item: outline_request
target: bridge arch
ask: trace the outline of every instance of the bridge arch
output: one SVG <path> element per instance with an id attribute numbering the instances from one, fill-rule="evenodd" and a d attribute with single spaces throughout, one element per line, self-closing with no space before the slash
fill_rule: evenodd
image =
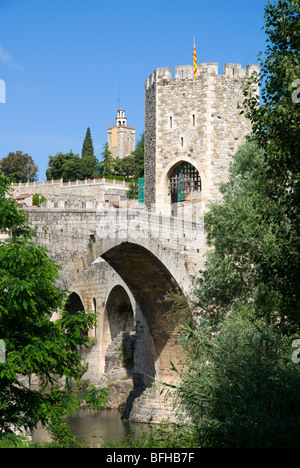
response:
<path id="1" fill-rule="evenodd" d="M 102 361 L 104 365 L 103 371 L 108 372 L 118 368 L 123 367 L 129 370 L 133 368 L 134 355 L 135 335 L 134 331 L 135 327 L 135 318 L 134 307 L 128 294 L 124 287 L 120 285 L 115 285 L 108 295 L 104 310 L 102 330 L 101 349 Z"/>
<path id="2" fill-rule="evenodd" d="M 80 295 L 75 292 L 71 292 L 65 304 L 65 308 L 67 312 L 71 315 L 76 315 L 76 313 L 80 312 L 85 310 L 83 303 L 81 299 Z M 87 336 L 88 334 L 88 329 L 86 328 L 82 333 Z"/>
<path id="3" fill-rule="evenodd" d="M 138 374 L 144 374 L 143 381 L 149 384 L 152 377 L 169 382 L 175 380 L 175 374 L 170 369 L 170 362 L 178 363 L 182 356 L 182 351 L 177 342 L 179 331 L 177 325 L 170 317 L 169 313 L 171 305 L 170 294 L 180 294 L 184 296 L 182 289 L 177 280 L 161 259 L 148 249 L 140 244 L 126 241 L 124 242 L 111 239 L 104 242 L 98 239 L 94 245 L 94 249 L 90 251 L 83 260 L 86 269 L 90 261 L 90 264 L 99 262 L 99 257 L 105 260 L 116 272 L 121 278 L 133 297 L 144 323 L 143 332 L 144 344 L 141 343 L 141 336 L 139 336 L 139 354 L 149 354 L 143 363 L 139 362 L 138 366 Z M 133 304 L 124 288 L 120 286 L 115 286 L 107 298 L 104 316 L 102 337 L 104 341 L 101 345 L 102 360 L 111 339 L 118 334 L 121 325 L 117 318 L 123 304 L 125 313 L 127 307 L 127 312 L 121 321 L 131 327 L 136 321 Z M 133 314 L 129 311 L 132 306 Z"/>
<path id="4" fill-rule="evenodd" d="M 127 242 L 123 242 L 108 250 L 102 254 L 102 258 L 118 273 L 128 287 L 137 303 L 145 321 L 154 345 L 153 357 L 156 377 L 170 381 L 175 377 L 169 369 L 171 359 L 176 362 L 181 355 L 177 342 L 178 330 L 175 324 L 168 315 L 171 305 L 170 300 L 166 297 L 171 293 L 183 293 L 175 279 L 166 267 L 155 255 L 145 248 L 140 245 Z"/>
<path id="5" fill-rule="evenodd" d="M 68 313 L 72 315 L 76 314 L 76 312 L 83 311 L 85 310 L 84 307 L 83 303 L 79 295 L 75 292 L 71 292 L 71 294 L 69 295 L 65 305 L 65 308 Z"/>

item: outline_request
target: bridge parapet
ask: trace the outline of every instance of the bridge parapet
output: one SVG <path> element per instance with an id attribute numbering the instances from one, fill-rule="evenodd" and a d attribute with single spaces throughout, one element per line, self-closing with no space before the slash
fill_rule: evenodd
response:
<path id="1" fill-rule="evenodd" d="M 37 242 L 47 248 L 55 259 L 63 266 L 64 275 L 71 277 L 67 282 L 72 282 L 77 271 L 82 271 L 106 252 L 123 243 L 135 244 L 148 250 L 154 255 L 167 267 L 179 284 L 187 282 L 187 277 L 194 274 L 203 267 L 206 248 L 203 220 L 194 222 L 184 218 L 176 218 L 145 211 L 132 209 L 46 209 L 42 208 L 38 210 L 28 209 L 31 226 L 36 229 Z"/>

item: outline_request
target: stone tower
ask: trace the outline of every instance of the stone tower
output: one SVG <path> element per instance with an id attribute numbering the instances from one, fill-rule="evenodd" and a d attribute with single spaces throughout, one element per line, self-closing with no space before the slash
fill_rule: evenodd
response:
<path id="1" fill-rule="evenodd" d="M 135 127 L 127 126 L 127 119 L 125 116 L 125 110 L 119 109 L 117 114 L 115 126 L 109 127 L 107 132 L 108 148 L 111 153 L 113 158 L 116 159 L 117 157 L 122 158 L 129 155 L 131 152 L 135 150 Z"/>
<path id="2" fill-rule="evenodd" d="M 145 203 L 147 208 L 163 214 L 177 214 L 177 207 L 191 203 L 198 204 L 199 211 L 203 212 L 207 201 L 217 200 L 220 196 L 219 190 L 220 182 L 226 180 L 230 163 L 233 155 L 244 141 L 251 128 L 250 122 L 241 114 L 237 104 L 245 99 L 241 89 L 253 72 L 259 72 L 259 66 L 249 65 L 243 70 L 240 64 L 224 64 L 223 75 L 218 75 L 218 63 L 198 63 L 198 73 L 195 77 L 192 65 L 176 66 L 174 79 L 170 68 L 157 68 L 145 82 Z"/>

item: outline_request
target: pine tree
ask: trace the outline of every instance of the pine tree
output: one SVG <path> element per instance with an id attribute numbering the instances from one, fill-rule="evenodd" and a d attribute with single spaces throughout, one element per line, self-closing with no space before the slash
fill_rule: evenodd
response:
<path id="1" fill-rule="evenodd" d="M 94 149 L 91 134 L 90 128 L 88 126 L 86 133 L 85 139 L 83 143 L 82 152 L 82 158 L 94 156 Z"/>

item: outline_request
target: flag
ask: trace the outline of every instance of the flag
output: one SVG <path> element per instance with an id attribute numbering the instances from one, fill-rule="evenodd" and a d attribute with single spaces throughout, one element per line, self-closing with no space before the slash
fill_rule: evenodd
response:
<path id="1" fill-rule="evenodd" d="M 198 75 L 197 74 L 197 61 L 196 54 L 195 39 L 194 42 L 193 57 L 194 72 L 194 76 Z"/>

